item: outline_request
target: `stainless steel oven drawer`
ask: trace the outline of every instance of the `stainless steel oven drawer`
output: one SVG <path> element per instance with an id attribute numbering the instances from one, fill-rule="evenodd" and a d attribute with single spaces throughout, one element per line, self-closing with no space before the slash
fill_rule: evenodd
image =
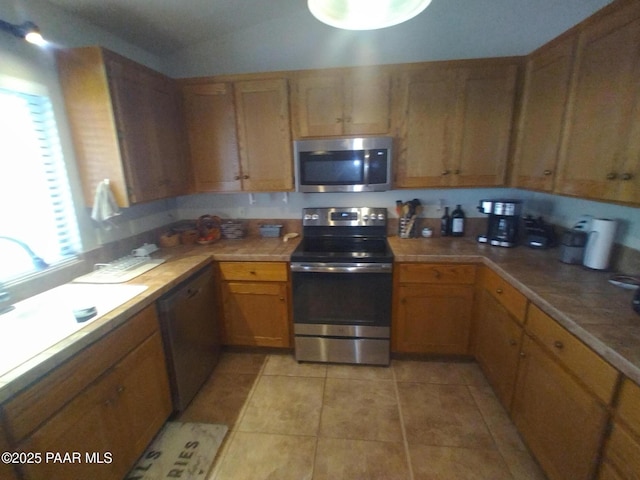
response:
<path id="1" fill-rule="evenodd" d="M 327 362 L 336 363 L 365 364 L 389 366 L 390 358 L 390 343 L 388 339 L 314 337 L 300 336 L 295 336 L 295 355 L 297 361 Z"/>

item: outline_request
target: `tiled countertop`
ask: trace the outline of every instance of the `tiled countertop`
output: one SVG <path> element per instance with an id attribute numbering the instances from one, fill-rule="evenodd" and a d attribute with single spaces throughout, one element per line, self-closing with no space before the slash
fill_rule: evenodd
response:
<path id="1" fill-rule="evenodd" d="M 522 246 L 512 249 L 506 249 L 477 244 L 472 238 L 455 239 L 451 238 L 405 239 L 390 236 L 389 241 L 397 262 L 470 262 L 487 264 L 508 280 L 526 296 L 630 378 L 640 383 L 640 317 L 632 311 L 630 304 L 633 292 L 608 284 L 610 273 L 588 270 L 581 266 L 564 264 L 558 261 L 558 249 L 534 250 Z M 0 403 L 30 383 L 38 379 L 88 345 L 115 328 L 211 261 L 288 261 L 300 238 L 284 242 L 280 239 L 255 237 L 235 240 L 223 240 L 210 245 L 193 245 L 162 249 L 160 254 L 167 259 L 165 263 L 128 283 L 148 286 L 144 292 L 0 378 Z"/>

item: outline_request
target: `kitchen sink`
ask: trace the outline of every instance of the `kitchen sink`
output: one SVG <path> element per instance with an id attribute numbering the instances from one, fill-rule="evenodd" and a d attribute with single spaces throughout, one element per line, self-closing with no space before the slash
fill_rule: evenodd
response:
<path id="1" fill-rule="evenodd" d="M 0 316 L 0 376 L 17 367 L 42 352 L 94 322 L 103 316 L 141 293 L 149 287 L 143 285 L 101 284 L 76 284 L 70 283 L 55 288 L 15 304 L 14 309 Z M 76 321 L 76 314 L 84 321 Z"/>

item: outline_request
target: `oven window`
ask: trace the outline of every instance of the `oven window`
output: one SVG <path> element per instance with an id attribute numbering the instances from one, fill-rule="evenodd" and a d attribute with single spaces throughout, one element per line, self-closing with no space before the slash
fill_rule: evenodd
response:
<path id="1" fill-rule="evenodd" d="M 391 303 L 392 275 L 376 273 L 328 273 L 294 272 L 292 276 L 293 285 L 294 323 L 359 325 L 368 326 L 389 326 L 391 317 Z"/>
<path id="2" fill-rule="evenodd" d="M 364 151 L 358 151 L 300 152 L 301 178 L 301 183 L 305 185 L 343 185 L 360 184 L 364 183 Z"/>

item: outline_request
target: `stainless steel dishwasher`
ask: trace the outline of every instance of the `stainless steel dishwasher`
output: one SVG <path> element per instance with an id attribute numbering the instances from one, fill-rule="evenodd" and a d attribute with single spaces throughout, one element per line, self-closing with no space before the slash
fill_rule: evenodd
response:
<path id="1" fill-rule="evenodd" d="M 160 319 L 173 399 L 174 411 L 183 411 L 210 375 L 218 360 L 220 351 L 220 340 L 216 307 L 215 284 L 212 267 L 208 266 L 195 274 L 158 300 Z"/>

